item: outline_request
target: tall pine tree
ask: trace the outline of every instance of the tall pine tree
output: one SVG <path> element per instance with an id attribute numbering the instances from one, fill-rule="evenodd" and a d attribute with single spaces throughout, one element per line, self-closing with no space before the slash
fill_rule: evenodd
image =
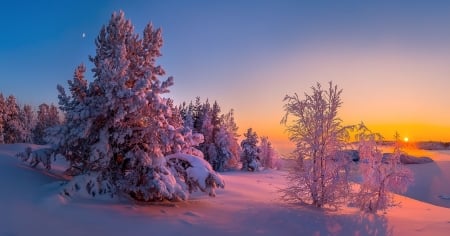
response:
<path id="1" fill-rule="evenodd" d="M 113 14 L 108 25 L 102 28 L 96 40 L 96 55 L 90 58 L 94 65 L 94 80 L 88 84 L 84 77 L 85 68 L 82 64 L 76 69 L 73 80 L 69 82 L 71 96 L 67 95 L 62 87 L 58 86 L 61 110 L 65 112 L 65 124 L 54 130 L 55 138 L 52 142 L 58 152 L 62 153 L 70 162 L 71 167 L 67 172 L 77 175 L 67 188 L 77 188 L 79 182 L 87 186 L 89 194 L 116 193 L 124 193 L 137 200 L 145 201 L 186 199 L 190 191 L 198 186 L 203 191 L 222 185 L 220 178 L 206 166 L 201 170 L 207 170 L 208 181 L 202 183 L 191 176 L 195 171 L 182 171 L 187 168 L 195 168 L 194 164 L 188 162 L 193 159 L 185 156 L 181 160 L 173 157 L 168 159 L 164 156 L 180 152 L 188 145 L 182 133 L 184 128 L 178 111 L 174 108 L 171 100 L 163 96 L 173 84 L 173 78 L 169 77 L 163 81 L 159 79 L 166 74 L 161 66 L 156 65 L 156 59 L 162 55 L 160 51 L 162 44 L 161 29 L 154 29 L 151 23 L 146 26 L 142 38 L 135 34 L 133 25 L 124 16 L 123 12 Z"/>

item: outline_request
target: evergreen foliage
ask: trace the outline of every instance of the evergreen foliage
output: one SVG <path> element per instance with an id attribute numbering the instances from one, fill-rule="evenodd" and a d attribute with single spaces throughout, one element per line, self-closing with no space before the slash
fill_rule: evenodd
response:
<path id="1" fill-rule="evenodd" d="M 65 172 L 76 176 L 67 186 L 65 193 L 77 190 L 76 186 L 83 185 L 87 186 L 90 195 L 123 193 L 139 201 L 150 201 L 187 199 L 189 191 L 197 184 L 205 184 L 206 178 L 217 175 L 205 167 L 204 179 L 194 182 L 189 181 L 194 173 L 183 175 L 182 170 L 189 170 L 192 166 L 188 159 L 181 161 L 169 161 L 166 157 L 190 148 L 191 140 L 197 139 L 182 126 L 182 121 L 178 111 L 171 100 L 162 95 L 169 93 L 169 87 L 173 85 L 173 78 L 169 77 L 161 82 L 160 77 L 166 74 L 161 66 L 156 65 L 156 59 L 162 55 L 160 51 L 162 44 L 161 29 L 154 29 L 151 23 L 145 27 L 142 39 L 134 32 L 134 28 L 130 21 L 125 19 L 123 11 L 112 15 L 108 25 L 102 28 L 96 40 L 96 55 L 92 57 L 94 80 L 88 83 L 84 76 L 85 66 L 81 65 L 76 68 L 73 79 L 68 82 L 70 95 L 66 94 L 65 89 L 58 85 L 60 109 L 65 113 L 65 123 L 52 130 L 52 144 L 56 152 L 62 154 L 70 163 L 70 168 Z M 207 188 L 223 187 L 220 177 L 207 180 Z"/>
<path id="2" fill-rule="evenodd" d="M 258 171 L 260 166 L 261 166 L 260 159 L 259 154 L 260 156 L 260 149 L 258 148 L 258 144 L 259 140 L 257 134 L 252 129 L 250 127 L 244 135 L 245 139 L 244 138 L 241 142 L 242 153 L 241 154 L 242 170 L 251 171 Z"/>
<path id="3" fill-rule="evenodd" d="M 60 120 L 58 108 L 54 105 L 53 104 L 49 105 L 45 103 L 43 103 L 39 105 L 37 113 L 37 118 L 36 123 L 32 132 L 33 132 L 33 142 L 37 144 L 46 144 L 47 142 L 46 143 L 47 130 L 52 127 L 59 125 L 61 123 Z"/>
<path id="4" fill-rule="evenodd" d="M 269 137 L 263 136 L 260 140 L 259 150 L 260 150 L 259 156 L 261 164 L 264 168 L 279 169 L 281 164 L 279 158 L 279 157 L 268 138 Z"/>
<path id="5" fill-rule="evenodd" d="M 204 138 L 204 142 L 199 145 L 199 149 L 203 152 L 205 160 L 209 162 L 215 171 L 223 171 L 230 168 L 236 168 L 238 164 L 238 159 L 240 151 L 240 148 L 237 141 L 238 137 L 237 131 L 238 129 L 234 119 L 234 112 L 232 110 L 225 114 L 221 114 L 221 109 L 218 103 L 214 102 L 212 106 L 207 99 L 203 104 L 198 96 L 195 101 L 195 103 L 191 101 L 189 104 L 183 103 L 180 107 L 180 112 L 183 118 L 185 129 L 192 129 L 194 133 L 203 134 Z"/>
<path id="6" fill-rule="evenodd" d="M 32 130 L 35 125 L 35 118 L 33 108 L 29 105 L 25 105 L 21 108 L 18 104 L 14 95 L 10 95 L 5 99 L 2 93 L 0 93 L 0 143 L 18 143 L 23 142 L 32 143 Z"/>

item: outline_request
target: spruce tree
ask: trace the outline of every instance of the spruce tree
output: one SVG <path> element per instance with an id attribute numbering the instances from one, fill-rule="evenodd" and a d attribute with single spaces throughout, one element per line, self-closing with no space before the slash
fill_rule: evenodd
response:
<path id="1" fill-rule="evenodd" d="M 46 139 L 47 135 L 47 129 L 60 124 L 60 122 L 59 113 L 57 108 L 54 104 L 49 105 L 45 103 L 41 103 L 38 108 L 37 115 L 36 124 L 32 132 L 33 132 L 33 142 L 37 144 L 45 144 L 47 143 Z"/>
<path id="2" fill-rule="evenodd" d="M 259 155 L 260 151 L 258 147 L 258 144 L 259 140 L 257 134 L 253 131 L 252 127 L 251 129 L 250 127 L 244 135 L 245 139 L 241 141 L 242 154 L 241 155 L 242 168 L 243 170 L 252 171 L 258 171 L 260 166 L 261 166 Z"/>
<path id="3" fill-rule="evenodd" d="M 5 102 L 4 123 L 3 130 L 4 134 L 3 138 L 5 143 L 14 143 L 21 142 L 22 131 L 20 119 L 20 108 L 16 101 L 16 100 L 15 96 L 11 95 L 6 98 Z"/>
<path id="4" fill-rule="evenodd" d="M 19 117 L 22 129 L 22 133 L 21 138 L 22 142 L 28 143 L 32 143 L 33 141 L 33 136 L 32 132 L 36 124 L 35 125 L 36 120 L 34 112 L 31 106 L 29 105 L 24 105 L 22 109 L 21 108 Z"/>
<path id="5" fill-rule="evenodd" d="M 195 103 L 191 101 L 188 105 L 184 102 L 180 107 L 180 114 L 182 114 L 185 128 L 191 129 L 196 134 L 202 134 L 204 137 L 204 142 L 199 145 L 199 148 L 202 152 L 204 157 L 212 166 L 215 171 L 224 171 L 225 169 L 236 168 L 238 165 L 240 152 L 240 148 L 237 140 L 238 136 L 237 131 L 238 128 L 234 120 L 233 114 L 234 114 L 232 110 L 226 114 L 221 114 L 221 108 L 217 101 L 214 102 L 212 106 L 207 99 L 203 104 L 198 96 L 195 101 Z"/>
<path id="6" fill-rule="evenodd" d="M 277 154 L 268 138 L 269 137 L 263 136 L 265 137 L 261 137 L 259 149 L 260 149 L 260 155 L 261 165 L 265 168 L 271 168 L 273 169 L 279 167 L 279 158 Z"/>

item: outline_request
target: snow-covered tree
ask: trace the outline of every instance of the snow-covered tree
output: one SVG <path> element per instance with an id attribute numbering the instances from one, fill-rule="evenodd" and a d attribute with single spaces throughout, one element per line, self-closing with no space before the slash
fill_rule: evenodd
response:
<path id="1" fill-rule="evenodd" d="M 242 154 L 241 152 L 241 155 L 242 169 L 248 171 L 257 171 L 261 165 L 259 156 L 260 152 L 258 145 L 259 140 L 257 135 L 256 132 L 254 132 L 252 128 L 249 128 L 245 134 L 244 132 L 244 137 L 246 138 L 241 141 Z"/>
<path id="2" fill-rule="evenodd" d="M 22 142 L 31 143 L 33 142 L 33 136 L 32 132 L 36 124 L 34 112 L 31 106 L 29 105 L 24 105 L 22 109 L 20 111 L 19 117 L 22 129 L 21 136 L 21 138 Z"/>
<path id="3" fill-rule="evenodd" d="M 31 137 L 31 131 L 34 126 L 34 116 L 32 107 L 29 105 L 24 105 L 22 109 L 20 107 L 16 102 L 16 98 L 12 95 L 8 96 L 6 100 L 4 99 L 3 94 L 0 93 L 0 143 L 32 142 Z"/>
<path id="4" fill-rule="evenodd" d="M 0 93 L 0 144 L 3 144 L 4 142 L 4 130 L 6 115 L 6 106 L 4 97 L 2 93 Z"/>
<path id="5" fill-rule="evenodd" d="M 36 124 L 33 130 L 33 139 L 34 143 L 39 144 L 46 144 L 45 137 L 46 139 L 47 133 L 47 129 L 49 128 L 60 124 L 60 121 L 58 109 L 54 104 L 49 105 L 45 103 L 41 103 L 38 108 L 37 115 Z"/>
<path id="6" fill-rule="evenodd" d="M 274 169 L 280 167 L 280 162 L 279 157 L 268 138 L 268 137 L 265 136 L 261 137 L 259 148 L 260 152 L 259 156 L 262 167 Z"/>
<path id="7" fill-rule="evenodd" d="M 162 95 L 169 93 L 169 87 L 174 84 L 172 76 L 163 81 L 159 78 L 166 74 L 161 66 L 156 65 L 156 59 L 162 55 L 160 51 L 162 44 L 161 29 L 154 29 L 151 23 L 145 27 L 142 38 L 134 32 L 134 28 L 130 21 L 125 19 L 123 11 L 112 15 L 108 25 L 103 27 L 96 41 L 96 55 L 90 58 L 94 65 L 94 80 L 89 84 L 84 78 L 85 67 L 81 65 L 75 71 L 73 80 L 69 82 L 71 95 L 67 95 L 63 87 L 58 85 L 60 109 L 65 112 L 65 123 L 53 130 L 54 137 L 51 141 L 55 150 L 63 155 L 69 160 L 71 167 L 67 172 L 77 176 L 67 185 L 65 193 L 80 189 L 81 184 L 91 195 L 122 193 L 140 201 L 147 201 L 187 199 L 189 192 L 199 189 L 213 195 L 216 187 L 223 187 L 223 181 L 211 168 L 195 156 L 181 153 L 189 147 L 190 142 L 198 137 L 192 136 L 182 125 L 181 119 L 171 100 Z"/>
<path id="8" fill-rule="evenodd" d="M 89 108 L 88 93 L 88 81 L 83 77 L 86 69 L 84 65 L 82 64 L 75 69 L 73 80 L 68 81 L 71 96 L 67 95 L 64 88 L 60 85 L 57 86 L 58 91 L 59 107 L 64 115 L 64 120 L 62 124 L 53 127 L 49 129 L 50 135 L 47 136 L 47 141 L 53 145 L 56 149 L 55 151 L 63 155 L 70 164 L 70 168 L 65 172 L 70 175 L 76 175 L 84 172 L 88 172 L 88 164 L 90 152 L 90 146 L 93 142 L 87 133 L 88 127 L 93 122 L 89 120 L 92 113 Z"/>
<path id="9" fill-rule="evenodd" d="M 357 132 L 358 150 L 360 158 L 359 165 L 359 170 L 362 180 L 360 187 L 353 200 L 355 205 L 364 211 L 371 212 L 376 212 L 380 210 L 385 210 L 399 204 L 393 200 L 393 193 L 402 193 L 406 191 L 408 186 L 413 180 L 412 172 L 403 165 L 400 161 L 400 157 L 403 153 L 401 147 L 398 134 L 394 135 L 396 140 L 393 153 L 383 158 L 382 150 L 378 148 L 378 143 L 381 143 L 382 139 L 381 134 L 373 133 L 364 126 L 364 124 L 359 124 Z"/>
<path id="10" fill-rule="evenodd" d="M 221 109 L 219 105 L 216 101 L 211 105 L 207 99 L 203 104 L 198 96 L 193 104 L 192 100 L 189 104 L 183 103 L 180 107 L 180 112 L 183 118 L 185 128 L 192 129 L 194 133 L 200 133 L 204 135 L 204 142 L 198 147 L 204 154 L 205 159 L 211 164 L 216 171 L 223 171 L 228 168 L 233 168 L 237 167 L 239 154 L 239 145 L 237 142 L 237 126 L 234 119 L 232 110 L 226 114 L 221 114 Z"/>
<path id="11" fill-rule="evenodd" d="M 3 127 L 3 135 L 4 143 L 14 143 L 21 142 L 22 132 L 22 128 L 20 118 L 20 108 L 16 101 L 15 96 L 11 95 L 6 98 L 5 103 L 5 109 L 3 119 L 4 122 Z"/>
<path id="12" fill-rule="evenodd" d="M 285 114 L 281 122 L 286 124 L 290 140 L 295 143 L 296 147 L 294 153 L 296 160 L 296 164 L 292 171 L 291 170 L 288 176 L 289 185 L 284 190 L 284 198 L 288 201 L 297 201 L 306 202 L 318 207 L 338 207 L 343 203 L 349 192 L 349 186 L 347 178 L 347 165 L 348 159 L 341 157 L 342 153 L 348 133 L 337 116 L 338 110 L 342 103 L 340 97 L 342 90 L 339 89 L 330 82 L 328 89 L 323 89 L 319 83 L 312 88 L 312 94 L 305 93 L 305 97 L 301 100 L 298 95 L 287 95 L 284 100 L 286 102 L 284 106 Z M 287 119 L 293 117 L 293 121 Z"/>
<path id="13" fill-rule="evenodd" d="M 239 167 L 241 149 L 238 140 L 239 135 L 238 132 L 238 127 L 234 119 L 234 111 L 232 108 L 228 113 L 221 115 L 221 125 L 220 129 L 219 134 L 216 139 L 216 143 L 218 143 L 219 149 L 223 153 L 228 153 L 224 159 L 226 159 L 225 168 L 231 169 L 235 169 Z"/>

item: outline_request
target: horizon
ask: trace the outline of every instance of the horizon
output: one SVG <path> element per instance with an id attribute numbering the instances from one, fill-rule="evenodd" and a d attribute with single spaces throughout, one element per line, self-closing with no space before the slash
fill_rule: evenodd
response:
<path id="1" fill-rule="evenodd" d="M 363 121 L 372 131 L 381 133 L 388 140 L 397 132 L 411 142 L 424 141 L 450 142 L 450 111 L 447 104 L 450 99 L 449 93 L 450 31 L 446 22 L 450 22 L 450 3 L 434 2 L 421 3 L 404 1 L 392 2 L 362 3 L 355 1 L 317 3 L 289 1 L 276 1 L 217 2 L 197 1 L 186 3 L 170 1 L 163 3 L 140 1 L 125 4 L 119 1 L 60 3 L 41 4 L 30 1 L 25 8 L 20 3 L 12 3 L 6 7 L 0 21 L 3 31 L 0 40 L 0 72 L 3 77 L 0 82 L 0 91 L 5 96 L 14 95 L 20 103 L 36 106 L 44 102 L 57 104 L 57 83 L 67 88 L 67 82 L 78 64 L 84 63 L 89 72 L 92 66 L 87 57 L 95 54 L 94 40 L 103 25 L 107 24 L 113 11 L 123 10 L 139 35 L 147 22 L 163 29 L 163 56 L 157 61 L 176 82 L 168 96 L 174 99 L 176 104 L 193 100 L 198 96 L 204 99 L 215 100 L 221 105 L 223 113 L 233 108 L 240 135 L 251 127 L 261 136 L 267 136 L 281 154 L 292 147 L 280 121 L 284 113 L 282 99 L 287 95 L 308 93 L 316 82 L 324 83 L 331 81 L 343 90 L 342 97 L 343 102 L 339 115 L 344 124 L 357 124 Z M 92 73 L 86 73 L 87 81 L 93 81 Z"/>

